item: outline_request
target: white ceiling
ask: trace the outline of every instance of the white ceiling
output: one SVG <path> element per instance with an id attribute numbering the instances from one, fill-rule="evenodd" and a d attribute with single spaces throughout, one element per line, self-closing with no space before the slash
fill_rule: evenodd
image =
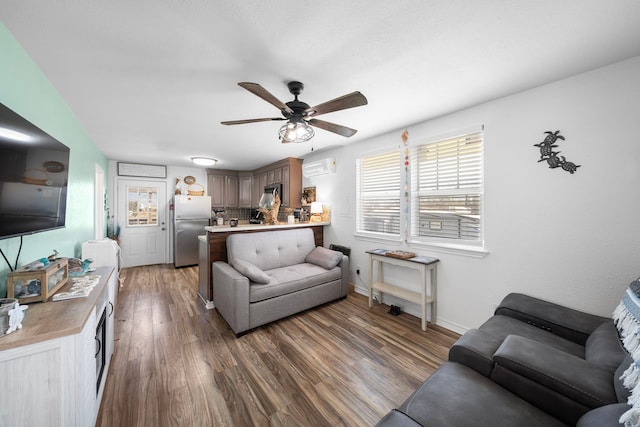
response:
<path id="1" fill-rule="evenodd" d="M 300 157 L 310 152 L 358 141 L 454 111 L 635 56 L 640 55 L 640 0 L 497 0 L 485 1 L 453 0 L 270 0 L 11 0 L 0 1 L 0 19 L 66 100 L 92 140 L 110 159 L 145 163 L 187 166 L 191 156 L 210 156 L 219 159 L 218 168 L 252 169 L 288 156 Z M 285 86 L 292 79 L 306 84 L 300 99 L 312 106 L 359 89 L 368 99 L 369 105 L 324 115 L 319 118 L 358 129 L 358 133 L 349 139 L 318 129 L 312 143 L 280 144 L 276 133 L 282 122 L 266 122 L 224 127 L 219 121 L 281 116 L 275 107 L 236 85 L 243 80 L 258 83 L 284 102 L 294 99 Z"/>

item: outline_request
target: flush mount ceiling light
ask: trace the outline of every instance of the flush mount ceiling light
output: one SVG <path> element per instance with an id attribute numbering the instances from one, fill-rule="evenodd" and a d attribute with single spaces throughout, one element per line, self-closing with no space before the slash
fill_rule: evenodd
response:
<path id="1" fill-rule="evenodd" d="M 212 158 L 202 157 L 192 157 L 191 159 L 194 164 L 200 166 L 212 166 L 216 164 L 217 160 Z"/>
<path id="2" fill-rule="evenodd" d="M 298 143 L 310 140 L 314 135 L 314 131 L 311 126 L 325 130 L 346 137 L 353 137 L 357 130 L 338 124 L 316 119 L 315 117 L 327 113 L 367 105 L 367 98 L 357 91 L 311 107 L 298 99 L 304 87 L 303 83 L 296 81 L 292 81 L 287 84 L 290 93 L 294 96 L 294 100 L 286 103 L 281 101 L 259 84 L 248 82 L 240 82 L 238 85 L 271 104 L 279 109 L 283 117 L 264 118 L 228 121 L 220 122 L 224 125 L 233 125 L 269 121 L 289 121 L 279 129 L 279 137 L 283 143 Z"/>

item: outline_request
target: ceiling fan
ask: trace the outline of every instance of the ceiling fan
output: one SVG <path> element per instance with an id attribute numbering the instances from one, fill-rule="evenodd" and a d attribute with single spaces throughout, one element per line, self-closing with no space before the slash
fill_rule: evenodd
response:
<path id="1" fill-rule="evenodd" d="M 231 125 L 270 121 L 279 121 L 288 120 L 288 123 L 282 126 L 279 131 L 279 136 L 283 143 L 295 142 L 294 143 L 309 141 L 315 134 L 311 126 L 326 130 L 347 137 L 353 136 L 357 130 L 341 125 L 313 118 L 319 115 L 360 106 L 368 104 L 366 97 L 357 91 L 320 104 L 313 107 L 297 99 L 304 89 L 303 83 L 296 81 L 292 81 L 287 84 L 290 93 L 294 95 L 294 100 L 286 103 L 282 102 L 259 84 L 248 82 L 240 82 L 238 85 L 280 109 L 283 117 L 250 119 L 243 120 L 225 121 L 220 123 L 224 125 Z"/>

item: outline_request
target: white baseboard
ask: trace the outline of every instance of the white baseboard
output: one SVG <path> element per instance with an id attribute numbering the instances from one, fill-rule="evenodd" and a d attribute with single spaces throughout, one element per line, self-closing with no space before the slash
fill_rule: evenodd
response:
<path id="1" fill-rule="evenodd" d="M 397 305 L 403 307 L 403 311 L 409 314 L 419 318 L 421 317 L 421 309 L 419 305 L 407 301 L 390 295 L 384 295 L 382 302 L 388 305 Z M 457 333 L 462 334 L 466 333 L 468 329 L 454 323 L 438 317 L 435 322 L 435 324 L 442 327 Z M 354 291 L 368 298 L 369 295 L 368 288 L 359 287 L 352 284 L 354 287 Z"/>
<path id="2" fill-rule="evenodd" d="M 214 309 L 215 307 L 214 302 L 212 301 L 208 301 L 204 300 L 198 293 L 198 296 L 204 304 L 206 309 Z"/>

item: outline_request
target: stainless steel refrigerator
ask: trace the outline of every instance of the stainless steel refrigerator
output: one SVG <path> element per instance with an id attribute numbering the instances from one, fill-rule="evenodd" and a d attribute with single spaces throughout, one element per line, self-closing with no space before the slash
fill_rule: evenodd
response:
<path id="1" fill-rule="evenodd" d="M 209 196 L 199 196 L 177 195 L 174 198 L 174 266 L 179 267 L 194 265 L 198 264 L 198 236 L 206 234 L 205 227 L 209 225 L 209 221 L 211 216 L 211 201 Z"/>

